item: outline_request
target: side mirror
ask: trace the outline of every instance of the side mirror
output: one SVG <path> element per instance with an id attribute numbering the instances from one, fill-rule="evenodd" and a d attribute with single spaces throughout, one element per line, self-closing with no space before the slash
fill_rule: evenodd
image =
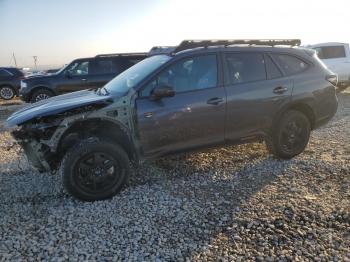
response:
<path id="1" fill-rule="evenodd" d="M 156 100 L 158 100 L 164 97 L 173 97 L 175 94 L 175 92 L 173 88 L 169 86 L 163 85 L 162 85 L 154 88 L 151 94 L 151 99 Z"/>

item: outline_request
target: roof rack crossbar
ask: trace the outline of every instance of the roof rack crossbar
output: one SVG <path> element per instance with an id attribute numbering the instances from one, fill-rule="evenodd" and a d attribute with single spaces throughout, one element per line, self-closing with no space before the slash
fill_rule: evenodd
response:
<path id="1" fill-rule="evenodd" d="M 113 54 L 99 54 L 95 56 L 96 58 L 100 57 L 104 57 L 119 56 L 144 56 L 148 53 L 115 53 Z"/>
<path id="2" fill-rule="evenodd" d="M 153 46 L 149 52 L 148 51 L 148 56 L 150 56 L 162 54 L 168 54 L 173 53 L 176 48 L 177 47 L 171 46 L 154 46 L 154 48 Z"/>
<path id="3" fill-rule="evenodd" d="M 185 40 L 180 43 L 180 45 L 175 48 L 174 53 L 176 53 L 184 50 L 202 47 L 206 48 L 212 46 L 224 46 L 226 47 L 232 45 L 238 45 L 242 44 L 251 45 L 257 45 L 274 46 L 279 45 L 296 46 L 300 46 L 301 44 L 301 40 L 299 39 L 238 39 L 236 40 Z"/>

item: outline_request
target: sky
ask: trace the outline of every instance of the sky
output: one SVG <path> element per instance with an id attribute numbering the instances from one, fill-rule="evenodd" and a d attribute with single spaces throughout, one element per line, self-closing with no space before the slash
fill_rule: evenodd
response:
<path id="1" fill-rule="evenodd" d="M 33 56 L 37 56 L 37 62 L 39 66 L 59 67 L 76 58 L 93 56 L 102 53 L 137 52 L 149 51 L 152 46 L 178 45 L 183 39 L 230 39 L 283 38 L 300 38 L 303 44 L 313 44 L 323 42 L 350 42 L 350 0 L 317 1 L 309 0 L 262 0 L 258 1 L 244 0 L 141 0 L 0 0 L 0 66 L 14 66 L 13 53 L 15 53 L 18 67 L 32 67 L 34 63 Z"/>

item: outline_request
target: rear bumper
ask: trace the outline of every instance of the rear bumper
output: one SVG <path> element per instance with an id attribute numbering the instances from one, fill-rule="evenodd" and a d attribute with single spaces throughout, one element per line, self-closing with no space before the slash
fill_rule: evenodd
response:
<path id="1" fill-rule="evenodd" d="M 336 94 L 330 103 L 330 101 L 329 100 L 326 107 L 328 110 L 326 111 L 330 112 L 326 115 L 315 120 L 314 127 L 314 129 L 316 129 L 326 124 L 333 118 L 337 111 L 338 107 L 338 100 Z"/>

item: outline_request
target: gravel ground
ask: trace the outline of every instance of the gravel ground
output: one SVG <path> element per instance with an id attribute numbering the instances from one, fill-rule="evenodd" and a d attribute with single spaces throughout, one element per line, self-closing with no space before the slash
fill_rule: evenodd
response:
<path id="1" fill-rule="evenodd" d="M 30 261 L 42 259 L 65 260 L 184 260 L 207 261 L 219 260 L 228 261 L 265 261 L 350 261 L 350 93 L 339 95 L 339 109 L 335 118 L 326 126 L 313 132 L 309 145 L 303 154 L 289 161 L 280 161 L 268 156 L 264 145 L 258 143 L 213 150 L 209 152 L 164 159 L 143 165 L 135 171 L 129 184 L 121 193 L 110 200 L 92 203 L 79 202 L 66 195 L 61 188 L 60 178 L 52 174 L 40 174 L 30 168 L 18 147 L 6 150 L 12 139 L 7 132 L 0 132 L 0 260 L 25 260 Z"/>

